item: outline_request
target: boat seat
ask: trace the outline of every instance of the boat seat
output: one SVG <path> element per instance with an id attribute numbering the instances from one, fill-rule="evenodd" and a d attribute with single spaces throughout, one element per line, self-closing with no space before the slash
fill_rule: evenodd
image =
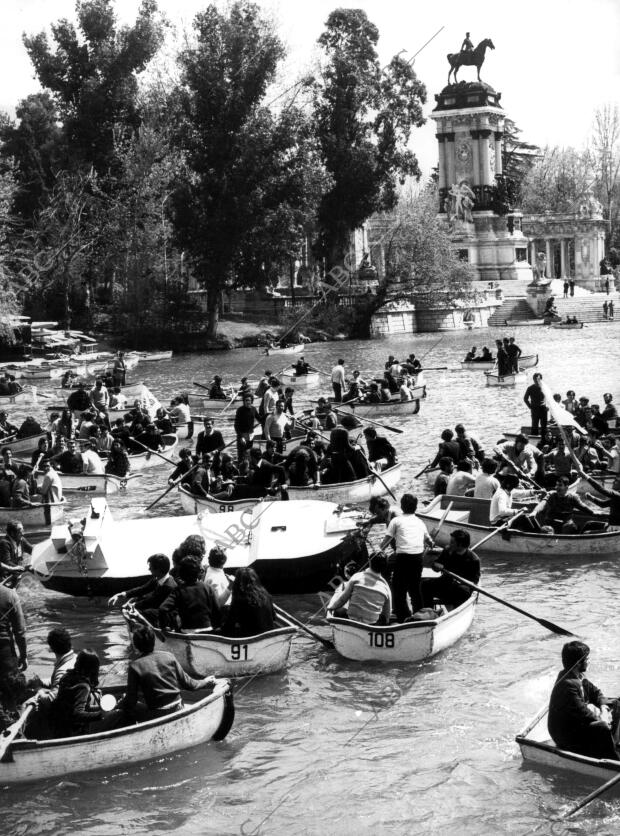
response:
<path id="1" fill-rule="evenodd" d="M 440 506 L 442 511 L 446 509 L 451 501 L 452 503 L 452 508 L 449 519 L 453 520 L 455 512 L 468 512 L 468 518 L 462 520 L 474 525 L 489 526 L 489 517 L 491 500 L 471 497 L 448 495 L 441 496 Z"/>

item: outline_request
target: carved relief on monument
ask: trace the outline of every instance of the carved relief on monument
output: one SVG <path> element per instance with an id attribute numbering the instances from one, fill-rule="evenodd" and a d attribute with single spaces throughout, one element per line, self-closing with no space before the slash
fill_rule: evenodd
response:
<path id="1" fill-rule="evenodd" d="M 463 139 L 456 144 L 455 153 L 455 158 L 456 178 L 458 182 L 464 179 L 470 179 L 472 172 L 472 152 L 471 143 L 467 140 Z"/>
<path id="2" fill-rule="evenodd" d="M 496 164 L 495 143 L 493 138 L 491 138 L 485 141 L 488 141 L 489 151 L 488 155 L 489 163 L 490 182 L 494 181 L 496 170 Z"/>

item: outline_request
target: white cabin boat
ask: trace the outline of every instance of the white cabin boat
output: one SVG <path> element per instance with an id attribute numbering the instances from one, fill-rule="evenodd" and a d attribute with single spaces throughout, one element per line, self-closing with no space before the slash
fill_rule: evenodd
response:
<path id="1" fill-rule="evenodd" d="M 102 770 L 117 771 L 130 765 L 161 758 L 176 752 L 214 740 L 222 740 L 231 728 L 234 718 L 234 707 L 230 685 L 227 680 L 217 680 L 211 694 L 193 702 L 187 701 L 182 709 L 160 718 L 105 732 L 47 740 L 33 740 L 18 737 L 10 746 L 6 756 L 0 763 L 0 784 L 11 785 L 33 782 Z M 106 691 L 119 693 L 121 689 L 106 689 Z"/>
<path id="2" fill-rule="evenodd" d="M 375 661 L 388 663 L 407 662 L 418 662 L 433 656 L 458 641 L 470 627 L 474 616 L 478 595 L 474 594 L 458 607 L 448 612 L 443 606 L 443 612 L 432 620 L 411 622 L 386 626 L 369 625 L 349 619 L 328 615 L 327 620 L 332 629 L 332 638 L 337 651 L 343 657 L 357 661 Z"/>
<path id="3" fill-rule="evenodd" d="M 558 748 L 550 737 L 547 728 L 548 705 L 545 705 L 520 733 L 515 737 L 523 758 L 526 764 L 557 770 L 573 772 L 597 782 L 602 783 L 620 774 L 620 761 L 592 758 Z"/>
<path id="4" fill-rule="evenodd" d="M 46 588 L 72 595 L 111 595 L 134 587 L 148 580 L 147 558 L 154 553 L 170 554 L 190 534 L 199 534 L 205 538 L 207 551 L 215 545 L 223 546 L 228 552 L 227 569 L 233 572 L 241 566 L 252 566 L 272 593 L 310 593 L 321 589 L 340 571 L 342 563 L 364 548 L 351 533 L 356 532 L 361 515 L 331 503 L 312 501 L 266 503 L 241 512 L 170 517 L 156 517 L 115 521 L 104 498 L 94 498 L 86 518 L 82 544 L 75 546 L 66 526 L 53 527 L 51 537 L 35 548 L 31 564 L 35 575 Z"/>
<path id="5" fill-rule="evenodd" d="M 557 557 L 584 559 L 615 559 L 620 553 L 620 531 L 610 531 L 572 535 L 535 533 L 512 530 L 498 534 L 482 545 L 479 551 L 480 556 L 487 555 L 545 559 Z M 417 512 L 418 517 L 423 520 L 429 532 L 434 529 L 451 501 L 453 505 L 436 538 L 437 545 L 448 546 L 450 534 L 457 529 L 467 530 L 471 536 L 471 548 L 475 551 L 477 542 L 494 530 L 489 521 L 490 500 L 450 495 L 442 495 L 434 498 L 423 510 Z M 519 503 L 513 503 L 516 508 Z"/>
<path id="6" fill-rule="evenodd" d="M 156 649 L 169 651 L 173 654 L 183 669 L 192 677 L 199 678 L 209 675 L 224 676 L 228 678 L 269 674 L 283 670 L 287 664 L 293 639 L 298 630 L 287 623 L 258 635 L 242 637 L 229 637 L 210 633 L 185 631 L 181 633 L 156 629 Z M 137 616 L 133 607 L 127 606 L 122 611 L 130 636 L 137 625 L 145 624 L 145 618 Z"/>

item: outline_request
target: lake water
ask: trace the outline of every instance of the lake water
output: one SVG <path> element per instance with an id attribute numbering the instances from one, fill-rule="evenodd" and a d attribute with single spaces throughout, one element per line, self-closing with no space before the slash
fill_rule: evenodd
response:
<path id="1" fill-rule="evenodd" d="M 415 665 L 365 665 L 346 661 L 304 635 L 295 639 L 288 669 L 277 675 L 242 681 L 235 686 L 236 720 L 228 739 L 138 767 L 4 791 L 0 800 L 3 833 L 28 836 L 73 833 L 100 836 L 111 834 L 443 834 L 620 833 L 620 800 L 612 795 L 591 805 L 568 825 L 556 818 L 595 786 L 579 778 L 524 768 L 513 737 L 546 700 L 559 663 L 562 638 L 484 598 L 471 630 L 458 644 L 428 662 Z M 592 646 L 590 677 L 609 695 L 620 694 L 618 602 L 620 562 L 523 561 L 483 563 L 483 585 L 501 596 L 575 632 Z M 427 499 L 428 488 L 412 478 L 435 452 L 441 430 L 461 421 L 489 448 L 502 434 L 529 422 L 521 388 L 486 388 L 482 373 L 455 371 L 427 372 L 428 395 L 418 416 L 388 421 L 405 431 L 392 437 L 405 467 L 399 493 L 408 488 Z M 511 329 L 525 353 L 539 353 L 541 371 L 554 393 L 571 388 L 602 404 L 602 393 L 610 390 L 619 401 L 620 325 L 607 324 L 570 332 L 539 327 Z M 28 577 L 20 588 L 28 622 L 32 671 L 49 672 L 45 637 L 50 627 L 61 623 L 71 630 L 76 648 L 93 647 L 112 669 L 111 680 L 121 680 L 129 646 L 119 613 L 108 611 L 103 604 L 46 592 Z M 305 355 L 310 363 L 328 371 L 340 356 L 364 375 L 379 370 L 390 352 L 402 358 L 412 350 L 430 366 L 456 366 L 472 344 L 492 346 L 499 330 L 401 338 L 380 342 L 344 342 L 309 346 Z M 260 359 L 257 350 L 242 350 L 220 355 L 184 355 L 166 363 L 140 365 L 131 378 L 143 380 L 164 401 L 181 389 L 198 390 L 192 381 L 207 383 L 215 372 L 237 379 L 255 365 L 252 377 L 267 368 L 279 373 L 287 358 Z M 168 467 L 148 469 L 138 491 L 109 500 L 116 517 L 137 516 L 165 487 Z M 280 604 L 321 631 L 320 602 L 316 596 L 280 598 Z M 173 492 L 149 513 L 154 516 L 182 513 Z"/>

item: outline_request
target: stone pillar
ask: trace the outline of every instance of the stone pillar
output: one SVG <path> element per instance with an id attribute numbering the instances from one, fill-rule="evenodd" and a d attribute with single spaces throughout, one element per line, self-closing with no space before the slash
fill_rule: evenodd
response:
<path id="1" fill-rule="evenodd" d="M 472 138 L 472 170 L 473 186 L 477 186 L 481 184 L 480 175 L 480 158 L 479 135 L 479 130 L 471 130 L 470 134 Z"/>
<path id="2" fill-rule="evenodd" d="M 530 265 L 534 268 L 537 262 L 536 255 L 537 257 L 537 253 L 536 240 L 531 241 L 529 246 L 530 250 Z"/>
<path id="3" fill-rule="evenodd" d="M 455 132 L 445 133 L 446 143 L 444 152 L 446 160 L 446 170 L 447 182 L 448 188 L 456 182 L 455 144 Z"/>
<path id="4" fill-rule="evenodd" d="M 560 239 L 560 256 L 561 278 L 567 278 L 567 241 L 564 239 Z"/>
<path id="5" fill-rule="evenodd" d="M 489 159 L 489 139 L 492 132 L 489 130 L 479 130 L 479 139 L 478 139 L 480 150 L 480 181 L 481 185 L 486 186 L 491 185 L 492 181 L 491 177 Z"/>
<path id="6" fill-rule="evenodd" d="M 445 142 L 445 134 L 437 133 L 436 135 L 438 142 L 438 189 L 447 188 Z"/>
<path id="7" fill-rule="evenodd" d="M 545 239 L 546 255 L 546 267 L 545 272 L 547 278 L 551 278 L 553 275 L 552 258 L 551 239 Z"/>
<path id="8" fill-rule="evenodd" d="M 494 134 L 495 150 L 495 174 L 499 175 L 503 174 L 502 145 L 503 132 L 497 130 Z"/>

